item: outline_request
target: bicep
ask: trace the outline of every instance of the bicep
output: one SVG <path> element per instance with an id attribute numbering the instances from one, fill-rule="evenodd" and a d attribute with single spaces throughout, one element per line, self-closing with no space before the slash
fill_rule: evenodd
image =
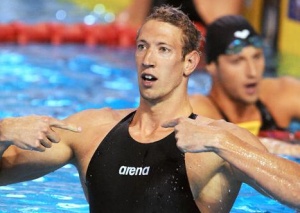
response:
<path id="1" fill-rule="evenodd" d="M 0 185 L 5 185 L 34 179 L 40 177 L 53 171 L 68 163 L 71 159 L 72 154 L 70 148 L 63 144 L 55 144 L 49 149 L 44 152 L 31 151 L 27 150 L 22 150 L 14 146 L 9 147 L 4 153 L 1 162 Z"/>
<path id="2" fill-rule="evenodd" d="M 236 180 L 228 168 L 224 168 L 222 171 L 213 176 L 206 186 L 202 190 L 200 195 L 200 201 L 199 206 L 203 212 L 229 212 L 232 207 L 241 187 L 241 182 Z"/>

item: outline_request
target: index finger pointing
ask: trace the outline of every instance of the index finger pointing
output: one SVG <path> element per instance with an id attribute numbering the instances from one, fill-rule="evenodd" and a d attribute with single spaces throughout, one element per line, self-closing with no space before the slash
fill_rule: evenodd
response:
<path id="1" fill-rule="evenodd" d="M 75 132 L 79 132 L 81 131 L 81 127 L 76 126 L 72 124 L 69 124 L 59 120 L 54 119 L 50 121 L 50 126 L 53 127 L 54 127 L 62 129 L 71 131 Z"/>

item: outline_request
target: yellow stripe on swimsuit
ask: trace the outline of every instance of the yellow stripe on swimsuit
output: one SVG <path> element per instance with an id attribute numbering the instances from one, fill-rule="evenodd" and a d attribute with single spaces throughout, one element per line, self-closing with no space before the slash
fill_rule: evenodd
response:
<path id="1" fill-rule="evenodd" d="M 249 122 L 238 123 L 237 125 L 250 131 L 252 134 L 257 135 L 258 135 L 261 125 L 261 122 L 259 121 L 247 121 Z"/>

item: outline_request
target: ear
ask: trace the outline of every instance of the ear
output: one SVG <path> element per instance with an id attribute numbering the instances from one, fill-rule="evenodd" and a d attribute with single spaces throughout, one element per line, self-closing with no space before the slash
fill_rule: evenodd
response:
<path id="1" fill-rule="evenodd" d="M 214 75 L 215 75 L 217 69 L 217 65 L 216 62 L 212 62 L 208 64 L 207 64 L 205 68 L 206 68 L 206 70 L 209 74 L 213 76 Z"/>
<path id="2" fill-rule="evenodd" d="M 198 52 L 197 51 L 193 51 L 189 53 L 185 56 L 184 69 L 184 76 L 189 76 L 197 67 L 200 60 L 200 56 Z"/>

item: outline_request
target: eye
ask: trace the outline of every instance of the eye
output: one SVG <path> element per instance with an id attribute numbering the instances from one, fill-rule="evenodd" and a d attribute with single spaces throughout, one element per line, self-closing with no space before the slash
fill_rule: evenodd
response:
<path id="1" fill-rule="evenodd" d="M 258 60 L 262 58 L 263 56 L 263 52 L 262 51 L 257 53 L 252 57 L 257 60 Z"/>
<path id="2" fill-rule="evenodd" d="M 162 45 L 159 49 L 160 52 L 170 52 L 170 49 L 163 46 Z"/>
<path id="3" fill-rule="evenodd" d="M 230 62 L 233 64 L 239 64 L 241 60 L 239 59 L 235 59 Z"/>
<path id="4" fill-rule="evenodd" d="M 144 50 L 146 47 L 144 44 L 137 44 L 137 50 Z"/>
<path id="5" fill-rule="evenodd" d="M 238 56 L 233 56 L 235 57 L 231 57 L 229 61 L 231 64 L 239 64 L 243 59 L 242 58 Z"/>

